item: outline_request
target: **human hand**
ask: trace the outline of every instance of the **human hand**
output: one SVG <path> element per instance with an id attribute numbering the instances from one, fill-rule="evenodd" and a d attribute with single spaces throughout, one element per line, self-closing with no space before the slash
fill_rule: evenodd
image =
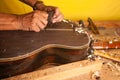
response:
<path id="1" fill-rule="evenodd" d="M 39 1 L 36 5 L 35 3 L 34 9 L 35 9 L 47 12 L 48 14 L 50 11 L 54 11 L 55 12 L 52 18 L 52 21 L 53 23 L 62 21 L 64 17 L 59 8 L 57 7 L 51 6 L 47 6 L 40 2 Z"/>
<path id="2" fill-rule="evenodd" d="M 51 20 L 52 20 L 53 23 L 62 21 L 64 17 L 59 8 L 52 6 L 45 6 L 44 9 L 44 11 L 48 12 L 53 11 L 55 12 Z"/>
<path id="3" fill-rule="evenodd" d="M 20 30 L 31 31 L 39 32 L 41 30 L 45 28 L 48 22 L 48 20 L 47 22 L 48 14 L 47 13 L 43 11 L 36 10 L 30 13 L 18 16 L 18 20 L 19 28 Z"/>
<path id="4" fill-rule="evenodd" d="M 60 12 L 59 8 L 55 8 L 55 12 L 53 16 L 52 21 L 53 23 L 62 21 L 64 17 L 62 13 Z"/>
<path id="5" fill-rule="evenodd" d="M 29 5 L 35 10 L 46 11 L 46 12 L 53 11 L 55 12 L 52 18 L 52 21 L 53 23 L 62 21 L 64 17 L 60 10 L 59 9 L 59 8 L 53 6 L 49 6 L 45 5 L 43 1 L 39 0 L 40 1 L 36 0 L 19 0 Z"/>

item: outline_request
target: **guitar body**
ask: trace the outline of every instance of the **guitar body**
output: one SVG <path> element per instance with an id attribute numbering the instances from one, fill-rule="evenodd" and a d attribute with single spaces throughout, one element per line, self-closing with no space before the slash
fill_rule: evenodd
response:
<path id="1" fill-rule="evenodd" d="M 38 54 L 43 54 L 39 52 L 41 52 L 45 50 L 45 49 L 52 48 L 60 48 L 70 50 L 84 50 L 83 53 L 86 52 L 87 47 L 88 49 L 90 39 L 89 38 L 87 34 L 83 33 L 81 33 L 75 32 L 71 24 L 69 23 L 63 22 L 59 22 L 61 23 L 56 23 L 51 26 L 53 27 L 50 27 L 37 33 L 36 32 L 18 31 L 0 31 L 0 77 L 7 77 L 11 75 L 15 75 L 20 74 L 26 72 L 28 72 L 24 70 L 29 67 L 33 63 L 35 59 Z"/>

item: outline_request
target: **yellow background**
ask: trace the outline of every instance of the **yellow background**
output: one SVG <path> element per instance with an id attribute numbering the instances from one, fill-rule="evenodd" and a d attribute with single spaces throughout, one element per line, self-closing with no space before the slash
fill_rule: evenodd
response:
<path id="1" fill-rule="evenodd" d="M 62 12 L 64 15 L 66 19 L 77 20 L 81 19 L 85 20 L 89 17 L 90 17 L 95 20 L 120 20 L 120 0 L 43 0 L 46 5 L 53 5 L 59 7 Z M 24 4 L 17 0 L 0 0 L 0 12 L 9 13 L 18 14 L 22 14 L 27 13 L 33 10 L 32 9 L 32 8 Z"/>

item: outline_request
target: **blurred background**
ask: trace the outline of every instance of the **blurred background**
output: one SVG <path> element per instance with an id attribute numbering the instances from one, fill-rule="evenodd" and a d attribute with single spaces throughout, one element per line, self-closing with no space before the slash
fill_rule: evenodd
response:
<path id="1" fill-rule="evenodd" d="M 89 17 L 90 17 L 95 20 L 120 20 L 120 0 L 42 0 L 46 5 L 50 5 L 59 7 L 63 14 L 64 14 L 66 20 L 67 19 L 76 20 L 81 20 L 79 19 L 85 20 Z M 32 8 L 25 4 L 24 4 L 18 0 L 0 0 L 0 12 L 8 13 L 17 14 L 22 14 L 27 13 L 32 11 Z"/>

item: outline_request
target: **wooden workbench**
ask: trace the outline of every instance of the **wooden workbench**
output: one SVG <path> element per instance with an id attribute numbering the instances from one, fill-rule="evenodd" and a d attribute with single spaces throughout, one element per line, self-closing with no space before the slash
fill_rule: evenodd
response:
<path id="1" fill-rule="evenodd" d="M 90 61 L 88 60 L 82 60 L 84 61 L 80 61 L 66 64 L 59 66 L 54 67 L 46 69 L 43 69 L 42 71 L 42 69 L 32 72 L 20 75 L 19 75 L 12 77 L 4 79 L 2 80 L 97 80 L 97 79 L 94 74 L 95 72 L 98 76 L 99 74 L 99 72 L 104 70 L 105 73 L 105 70 L 103 68 L 103 64 L 104 66 L 103 62 L 105 61 L 101 60 Z M 94 21 L 96 25 L 96 26 L 109 27 L 120 27 L 120 21 Z M 114 73 L 110 73 L 115 77 L 114 79 L 112 78 L 109 77 L 111 76 L 107 75 L 107 72 L 106 73 L 106 75 L 109 76 L 107 79 L 106 79 L 104 75 L 103 74 L 101 80 L 116 80 L 120 80 L 120 78 L 117 74 L 117 77 Z M 88 25 L 87 21 L 86 23 L 85 21 L 85 25 Z M 119 69 L 117 72 L 119 73 Z M 113 68 L 112 66 L 111 70 Z M 100 74 L 102 74 L 101 72 Z"/>

